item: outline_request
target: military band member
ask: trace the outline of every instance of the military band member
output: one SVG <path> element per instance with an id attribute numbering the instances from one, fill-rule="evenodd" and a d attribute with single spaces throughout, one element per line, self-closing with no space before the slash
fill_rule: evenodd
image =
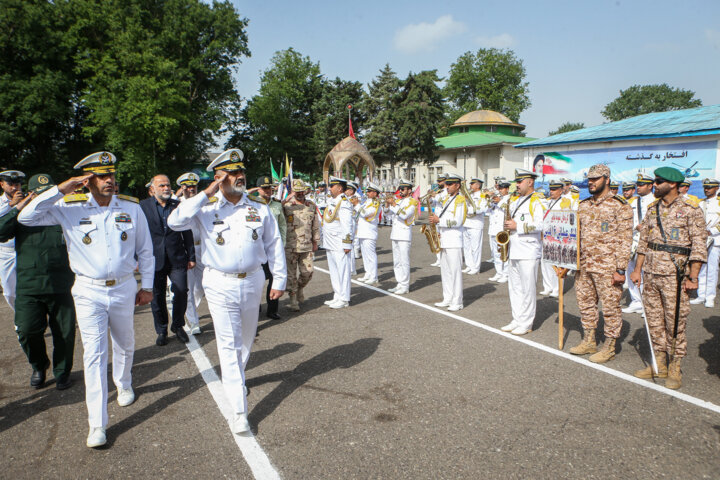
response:
<path id="1" fill-rule="evenodd" d="M 199 316 L 197 310 L 204 294 L 202 285 L 202 281 L 204 266 L 201 260 L 201 256 L 200 233 L 196 225 L 192 224 L 191 228 L 193 235 L 196 261 L 195 266 L 187 270 L 188 290 L 188 297 L 186 313 L 186 317 L 191 334 L 197 335 L 201 333 L 201 328 L 199 324 Z M 191 171 L 183 174 L 176 180 L 176 184 L 180 187 L 177 196 L 181 202 L 193 197 L 197 194 L 198 185 L 200 180 L 199 176 Z"/>
<path id="2" fill-rule="evenodd" d="M 16 260 L 15 241 L 14 238 L 0 244 L 0 287 L 2 285 L 3 295 L 10 307 L 14 309 L 16 282 Z M 22 191 L 22 182 L 26 176 L 23 172 L 16 170 L 7 170 L 0 173 L 0 186 L 4 192 L 0 196 L 0 215 L 3 215 L 20 202 L 26 196 Z"/>
<path id="3" fill-rule="evenodd" d="M 639 285 L 641 273 L 645 277 L 643 295 L 647 320 L 658 369 L 657 376 L 650 366 L 635 373 L 639 378 L 666 377 L 665 387 L 676 390 L 682 386 L 681 361 L 687 354 L 686 323 L 690 309 L 687 292 L 697 288 L 700 266 L 707 259 L 705 222 L 701 210 L 691 202 L 679 196 L 677 186 L 684 178 L 680 171 L 671 167 L 662 167 L 655 170 L 655 196 L 659 199 L 651 205 L 642 224 L 636 269 L 631 275 L 631 280 Z"/>
<path id="4" fill-rule="evenodd" d="M 622 187 L 622 194 L 625 199 L 630 203 L 632 197 L 633 198 L 636 192 L 636 186 L 635 182 L 623 182 Z"/>
<path id="5" fill-rule="evenodd" d="M 321 216 L 327 204 L 327 200 L 328 196 L 327 188 L 325 183 L 322 182 L 318 184 L 318 189 L 314 196 L 313 201 L 318 208 Z"/>
<path id="6" fill-rule="evenodd" d="M 437 192 L 433 194 L 431 200 L 431 204 L 432 212 L 428 212 L 428 216 L 432 213 L 437 214 L 442 208 L 444 202 L 447 197 L 446 181 L 448 174 L 443 173 L 439 173 L 437 177 L 438 185 Z M 440 256 L 440 252 L 436 256 L 436 261 L 430 265 L 432 266 L 439 267 L 441 266 Z"/>
<path id="7" fill-rule="evenodd" d="M 447 307 L 449 311 L 457 311 L 463 309 L 463 301 L 462 260 L 464 224 L 467 216 L 467 205 L 466 200 L 460 192 L 460 183 L 464 180 L 457 174 L 448 174 L 445 182 L 448 194 L 440 212 L 430 215 L 429 222 L 437 225 L 440 239 L 441 278 L 442 280 L 443 300 L 434 305 L 438 307 Z"/>
<path id="8" fill-rule="evenodd" d="M 131 373 L 135 345 L 133 317 L 135 305 L 149 304 L 153 297 L 154 265 L 153 249 L 147 220 L 135 198 L 115 194 L 115 156 L 109 152 L 99 152 L 87 156 L 73 167 L 84 171 L 82 176 L 72 178 L 44 192 L 29 203 L 19 214 L 18 222 L 30 226 L 61 225 L 66 240 L 70 266 L 75 275 L 72 293 L 84 351 L 83 361 L 89 424 L 90 430 L 86 443 L 88 447 L 98 447 L 106 443 L 105 429 L 108 422 L 107 404 L 108 392 L 107 386 L 108 330 L 112 341 L 112 376 L 117 389 L 117 401 L 120 406 L 127 406 L 134 402 Z M 141 288 L 138 292 L 133 273 L 137 264 L 141 275 Z M 86 186 L 91 194 L 72 194 L 80 186 Z"/>
<path id="9" fill-rule="evenodd" d="M 564 177 L 559 179 L 559 182 L 561 182 L 563 186 L 562 189 L 562 196 L 569 199 L 570 200 L 572 200 L 572 194 L 571 190 L 572 184 L 572 180 L 568 178 Z"/>
<path id="10" fill-rule="evenodd" d="M 472 275 L 478 274 L 481 266 L 481 256 L 483 235 L 484 231 L 485 215 L 488 209 L 488 199 L 482 192 L 483 180 L 475 177 L 470 180 L 470 194 L 472 198 L 472 202 L 466 200 L 467 213 L 467 217 L 464 224 L 463 249 L 466 268 L 463 272 Z"/>
<path id="11" fill-rule="evenodd" d="M 358 225 L 356 237 L 360 244 L 365 274 L 359 281 L 372 285 L 378 285 L 377 260 L 376 245 L 378 234 L 378 221 L 380 213 L 380 202 L 378 198 L 380 191 L 380 187 L 369 181 L 366 187 L 366 199 L 363 203 L 359 203 L 354 207 L 358 218 Z"/>
<path id="12" fill-rule="evenodd" d="M 401 180 L 398 189 L 401 200 L 397 202 L 392 198 L 388 200 L 393 217 L 393 223 L 390 237 L 392 245 L 394 273 L 397 285 L 388 291 L 401 295 L 409 292 L 410 278 L 410 249 L 412 237 L 412 228 L 417 212 L 418 202 L 410 196 L 413 184 L 406 180 Z"/>
<path id="13" fill-rule="evenodd" d="M 577 206 L 570 198 L 562 195 L 563 185 L 561 181 L 551 181 L 549 184 L 550 198 L 543 200 L 546 207 L 543 217 L 544 220 L 550 211 L 557 210 L 576 210 Z M 555 297 L 559 297 L 559 283 L 557 275 L 551 264 L 547 261 L 543 259 L 541 265 L 543 284 L 543 291 L 540 292 L 540 295 Z"/>
<path id="14" fill-rule="evenodd" d="M 502 262 L 496 239 L 496 235 L 504 229 L 505 209 L 506 204 L 510 201 L 509 189 L 510 183 L 503 179 L 496 184 L 497 195 L 491 197 L 488 212 L 489 219 L 488 236 L 490 251 L 495 269 L 495 275 L 488 280 L 500 283 L 506 283 L 508 280 L 508 262 Z"/>
<path id="15" fill-rule="evenodd" d="M 325 302 L 330 308 L 338 309 L 349 306 L 351 292 L 352 258 L 352 245 L 354 232 L 353 211 L 351 203 L 344 194 L 347 184 L 346 180 L 336 177 L 331 177 L 329 182 L 331 197 L 328 201 L 323 217 L 323 247 L 327 251 L 328 267 L 330 272 L 331 282 L 334 294 L 332 299 Z"/>
<path id="16" fill-rule="evenodd" d="M 655 199 L 651 194 L 653 190 L 653 177 L 644 173 L 638 173 L 637 178 L 636 189 L 638 195 L 627 201 L 633 209 L 633 241 L 631 249 L 631 255 L 626 274 L 626 279 L 625 283 L 628 289 L 631 301 L 628 307 L 621 309 L 625 313 L 642 313 L 641 293 L 642 285 L 638 288 L 634 283 L 629 280 L 629 275 L 635 268 L 636 256 L 636 252 L 639 240 L 639 226 L 647 211 L 649 204 Z"/>
<path id="17" fill-rule="evenodd" d="M 294 179 L 292 185 L 292 192 L 283 202 L 283 209 L 287 224 L 287 234 L 285 248 L 288 275 L 287 288 L 290 300 L 290 309 L 294 311 L 300 311 L 300 304 L 305 300 L 303 290 L 311 280 L 313 273 L 313 266 L 314 252 L 318 250 L 320 239 L 320 219 L 316 211 L 315 205 L 306 198 L 307 187 L 301 179 Z"/>
<path id="18" fill-rule="evenodd" d="M 678 190 L 679 195 L 683 198 L 691 201 L 698 207 L 700 203 L 700 199 L 696 196 L 688 193 L 690 188 L 692 184 L 692 180 L 686 178 L 683 182 L 679 185 Z"/>
<path id="19" fill-rule="evenodd" d="M 521 169 L 515 169 L 515 180 L 519 196 L 511 200 L 510 205 L 511 219 L 504 221 L 504 229 L 511 231 L 509 247 L 508 284 L 512 315 L 512 321 L 501 329 L 516 335 L 524 335 L 531 331 L 536 311 L 536 291 L 537 275 L 541 257 L 542 247 L 542 226 L 544 207 L 541 197 L 534 191 L 534 182 L 537 177 L 536 173 Z"/>
<path id="20" fill-rule="evenodd" d="M 570 197 L 574 202 L 577 207 L 578 202 L 579 204 L 580 198 L 580 191 L 579 187 L 575 185 L 571 185 L 570 188 Z"/>
<path id="21" fill-rule="evenodd" d="M 576 294 L 584 334 L 580 344 L 570 349 L 570 353 L 577 355 L 592 354 L 588 359 L 595 363 L 605 363 L 615 356 L 616 342 L 620 335 L 622 324 L 622 314 L 620 304 L 632 240 L 632 209 L 623 197 L 612 194 L 609 187 L 610 175 L 610 168 L 602 163 L 591 166 L 588 172 L 588 190 L 591 196 L 580 202 L 578 210 L 580 261 L 580 270 L 575 279 Z M 603 309 L 605 342 L 601 350 L 597 349 L 595 334 L 599 317 L 598 304 L 601 300 Z"/>
<path id="22" fill-rule="evenodd" d="M 241 149 L 228 149 L 209 164 L 207 171 L 214 172 L 214 181 L 201 193 L 181 203 L 168 217 L 168 226 L 177 231 L 189 229 L 194 223 L 200 233 L 202 260 L 205 267 L 203 283 L 214 328 L 221 370 L 222 383 L 233 411 L 232 426 L 233 433 L 243 433 L 251 430 L 247 418 L 247 400 L 245 386 L 245 370 L 257 329 L 260 303 L 265 279 L 262 264 L 267 262 L 273 278 L 273 287 L 270 294 L 272 300 L 282 297 L 286 282 L 286 263 L 279 227 L 268 205 L 251 200 L 246 193 L 245 166 Z"/>
<path id="23" fill-rule="evenodd" d="M 700 202 L 700 207 L 704 214 L 706 225 L 706 229 L 709 236 L 707 242 L 707 262 L 702 265 L 699 274 L 699 286 L 696 298 L 690 301 L 690 304 L 704 304 L 708 308 L 713 308 L 716 294 L 718 279 L 718 263 L 720 260 L 720 200 L 717 195 L 718 189 L 720 182 L 713 178 L 709 179 L 707 178 L 703 180 L 703 187 L 706 198 Z"/>
<path id="24" fill-rule="evenodd" d="M 612 181 L 612 179 L 609 185 L 610 189 L 610 191 L 613 195 L 617 195 L 619 190 L 619 183 L 616 181 Z"/>
<path id="25" fill-rule="evenodd" d="M 355 235 L 353 241 L 353 248 L 354 260 L 361 258 L 360 245 L 357 235 L 358 223 L 358 219 L 356 207 L 362 203 L 363 199 L 359 192 L 358 193 L 359 186 L 356 182 L 348 180 L 345 194 L 350 202 L 353 209 L 353 222 L 354 226 L 353 231 Z M 355 275 L 356 271 L 355 263 L 353 260 L 353 269 L 352 274 Z"/>

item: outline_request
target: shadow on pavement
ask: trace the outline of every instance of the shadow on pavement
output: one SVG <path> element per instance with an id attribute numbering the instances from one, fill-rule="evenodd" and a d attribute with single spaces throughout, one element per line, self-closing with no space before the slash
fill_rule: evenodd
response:
<path id="1" fill-rule="evenodd" d="M 273 348 L 259 351 L 253 351 L 250 356 L 246 370 L 258 367 L 263 364 L 267 363 L 280 357 L 289 354 L 299 351 L 304 345 L 297 343 L 284 343 L 273 346 Z"/>
<path id="2" fill-rule="evenodd" d="M 703 320 L 703 325 L 706 330 L 712 334 L 712 338 L 705 340 L 698 348 L 699 356 L 707 363 L 707 373 L 718 376 L 720 376 L 720 322 L 718 317 L 711 317 Z"/>

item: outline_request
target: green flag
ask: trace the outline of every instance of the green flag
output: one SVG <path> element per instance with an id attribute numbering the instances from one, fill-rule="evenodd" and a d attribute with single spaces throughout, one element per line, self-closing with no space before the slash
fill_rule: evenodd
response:
<path id="1" fill-rule="evenodd" d="M 273 181 L 274 182 L 278 182 L 280 181 L 280 177 L 279 177 L 274 169 L 272 162 L 272 160 L 270 160 L 270 166 L 271 174 Z"/>

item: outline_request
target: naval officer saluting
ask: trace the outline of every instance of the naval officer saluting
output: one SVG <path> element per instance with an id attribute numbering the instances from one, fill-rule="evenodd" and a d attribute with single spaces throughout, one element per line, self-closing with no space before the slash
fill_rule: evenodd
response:
<path id="1" fill-rule="evenodd" d="M 87 156 L 73 167 L 84 171 L 82 176 L 72 178 L 44 192 L 30 202 L 18 215 L 18 222 L 28 226 L 61 225 L 66 240 L 70 266 L 75 275 L 72 293 L 84 351 L 83 357 L 87 407 L 90 430 L 86 443 L 88 447 L 98 447 L 106 443 L 105 429 L 108 423 L 107 396 L 108 329 L 112 340 L 113 360 L 112 378 L 118 390 L 117 401 L 120 406 L 130 405 L 136 399 L 131 384 L 131 370 L 135 348 L 133 318 L 134 306 L 151 303 L 154 274 L 154 261 L 152 244 L 147 220 L 135 198 L 115 194 L 115 156 L 109 152 L 99 152 Z M 141 287 L 139 292 L 133 274 L 137 258 L 141 275 Z M 91 195 L 73 193 L 79 186 L 87 186 Z"/>
<path id="2" fill-rule="evenodd" d="M 278 224 L 268 206 L 250 199 L 246 193 L 246 182 L 243 151 L 231 148 L 219 155 L 206 169 L 215 173 L 214 180 L 204 191 L 182 202 L 168 217 L 168 226 L 176 232 L 196 227 L 201 244 L 202 262 L 205 266 L 203 285 L 214 327 L 221 369 L 222 383 L 234 413 L 231 424 L 233 433 L 243 433 L 251 430 L 247 418 L 247 396 L 245 390 L 245 370 L 257 329 L 259 309 L 265 277 L 262 265 L 267 262 L 273 278 L 273 286 L 269 294 L 270 300 L 279 299 L 284 291 L 287 277 L 285 255 Z"/>

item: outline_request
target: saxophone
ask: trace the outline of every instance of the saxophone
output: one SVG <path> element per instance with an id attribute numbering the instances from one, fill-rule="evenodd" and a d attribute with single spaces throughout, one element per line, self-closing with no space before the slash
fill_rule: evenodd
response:
<path id="1" fill-rule="evenodd" d="M 430 223 L 421 226 L 421 231 L 426 237 L 428 244 L 430 248 L 431 252 L 436 254 L 440 252 L 440 241 L 439 234 L 437 230 L 436 225 Z M 429 214 L 432 214 L 429 195 L 426 195 L 425 203 L 428 210 Z"/>
<path id="2" fill-rule="evenodd" d="M 500 254 L 500 258 L 502 262 L 506 262 L 509 257 L 509 252 L 510 230 L 504 230 L 496 233 L 496 242 L 498 245 L 498 251 Z M 510 212 L 510 200 L 509 197 L 504 207 L 505 211 L 504 221 L 507 221 L 511 219 Z"/>

